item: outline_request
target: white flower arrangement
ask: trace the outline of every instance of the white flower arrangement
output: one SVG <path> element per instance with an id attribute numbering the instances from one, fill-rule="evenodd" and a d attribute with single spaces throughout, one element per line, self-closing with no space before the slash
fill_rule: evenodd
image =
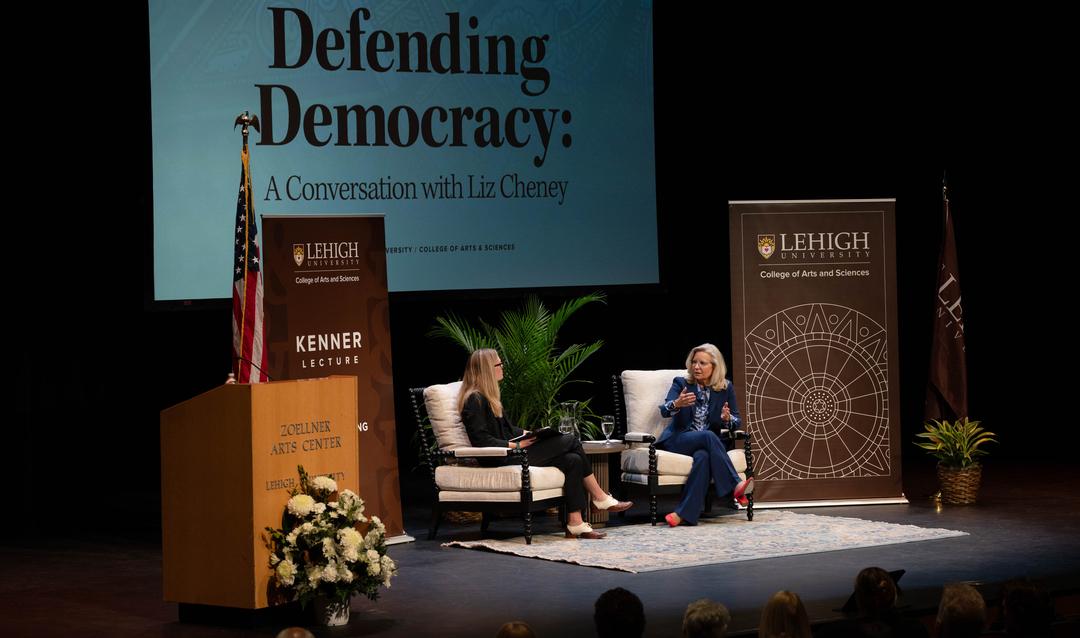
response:
<path id="1" fill-rule="evenodd" d="M 319 596 L 345 604 L 354 593 L 361 592 L 373 601 L 377 599 L 380 586 L 390 588 L 390 578 L 398 573 L 396 563 L 386 554 L 385 527 L 377 516 L 364 517 L 364 502 L 358 495 L 347 489 L 338 493 L 336 481 L 324 476 L 309 478 L 303 467 L 299 465 L 300 486 L 293 491 L 284 511 L 282 529 L 267 528 L 272 584 L 287 599 L 300 601 L 302 605 Z"/>

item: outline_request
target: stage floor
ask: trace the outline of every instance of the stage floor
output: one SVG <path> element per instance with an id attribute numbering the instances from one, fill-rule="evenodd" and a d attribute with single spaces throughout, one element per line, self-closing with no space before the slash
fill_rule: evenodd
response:
<path id="1" fill-rule="evenodd" d="M 686 603 L 704 596 L 726 604 L 733 614 L 733 633 L 756 627 L 761 606 L 776 590 L 789 589 L 801 595 L 814 622 L 839 617 L 835 611 L 849 595 L 855 573 L 871 564 L 888 570 L 905 569 L 902 603 L 914 610 L 933 609 L 945 581 L 982 582 L 985 595 L 993 596 L 998 582 L 1024 575 L 1057 594 L 1080 591 L 1080 500 L 1072 466 L 1055 466 L 1034 472 L 1017 465 L 986 467 L 980 504 L 939 509 L 927 498 L 935 484 L 930 467 L 905 468 L 905 490 L 912 504 L 821 508 L 800 511 L 967 531 L 971 536 L 906 544 L 635 574 L 439 546 L 446 540 L 479 538 L 479 527 L 444 524 L 436 541 L 426 541 L 427 510 L 419 505 L 406 508 L 406 531 L 421 540 L 390 549 L 401 573 L 377 603 L 354 598 L 352 620 L 348 628 L 314 630 L 320 636 L 493 636 L 505 620 L 526 620 L 540 637 L 593 636 L 592 605 L 599 593 L 616 586 L 631 590 L 643 600 L 647 619 L 646 636 L 677 636 Z M 241 629 L 178 623 L 176 604 L 161 602 L 161 545 L 154 536 L 123 534 L 74 539 L 41 539 L 6 542 L 0 550 L 0 586 L 7 636 L 161 636 L 169 638 L 275 636 L 281 625 Z M 509 537 L 521 534 L 519 520 L 493 521 L 490 535 Z M 648 504 L 637 503 L 626 522 L 645 521 Z M 542 517 L 538 532 L 557 530 L 557 520 Z"/>

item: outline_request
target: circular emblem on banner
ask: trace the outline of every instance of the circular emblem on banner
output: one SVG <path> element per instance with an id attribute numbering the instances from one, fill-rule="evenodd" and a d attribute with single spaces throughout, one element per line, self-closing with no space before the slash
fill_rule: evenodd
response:
<path id="1" fill-rule="evenodd" d="M 794 306 L 773 314 L 749 331 L 746 337 L 746 383 L 744 417 L 754 436 L 755 476 L 762 480 L 792 480 L 884 476 L 890 475 L 887 333 L 879 323 L 854 309 L 838 305 L 821 303 Z"/>

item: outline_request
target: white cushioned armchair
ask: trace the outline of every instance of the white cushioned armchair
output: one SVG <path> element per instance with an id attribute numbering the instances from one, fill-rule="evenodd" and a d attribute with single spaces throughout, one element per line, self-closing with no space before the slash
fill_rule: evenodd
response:
<path id="1" fill-rule="evenodd" d="M 675 377 L 685 376 L 686 370 L 627 370 L 612 378 L 616 410 L 625 405 L 625 412 L 617 416 L 619 429 L 624 432 L 624 440 L 631 446 L 621 454 L 621 479 L 624 487 L 641 487 L 648 490 L 650 501 L 650 516 L 653 526 L 657 521 L 657 496 L 664 494 L 680 494 L 692 467 L 693 459 L 689 456 L 656 449 L 655 443 L 672 418 L 662 418 L 659 409 Z M 728 448 L 728 453 L 741 479 L 752 476 L 752 456 L 750 436 L 742 431 L 734 431 L 721 438 Z M 747 509 L 748 521 L 753 519 L 753 495 L 747 495 L 749 502 Z M 713 491 L 710 487 L 706 501 L 706 511 L 711 510 Z M 743 448 L 734 447 L 735 441 L 742 441 Z"/>
<path id="2" fill-rule="evenodd" d="M 443 511 L 478 511 L 483 513 L 481 531 L 486 533 L 491 513 L 515 513 L 523 516 L 526 544 L 532 544 L 532 513 L 558 505 L 565 521 L 563 494 L 564 474 L 556 467 L 530 467 L 528 461 L 528 449 L 514 449 L 494 447 L 472 447 L 457 408 L 457 403 L 461 385 L 460 381 L 454 383 L 411 389 L 410 393 L 422 445 L 424 459 L 431 470 L 434 502 L 428 540 L 435 538 Z M 495 467 L 480 467 L 475 460 L 481 457 L 501 457 L 512 456 L 517 463 Z M 430 420 L 431 433 L 424 427 L 425 417 Z M 430 434 L 434 434 L 437 450 L 433 451 Z"/>

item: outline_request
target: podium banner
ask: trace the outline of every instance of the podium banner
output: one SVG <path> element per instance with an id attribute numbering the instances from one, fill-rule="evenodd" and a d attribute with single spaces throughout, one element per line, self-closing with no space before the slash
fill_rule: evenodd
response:
<path id="1" fill-rule="evenodd" d="M 365 500 L 367 515 L 378 515 L 386 525 L 388 537 L 403 534 L 395 429 L 388 302 L 384 217 L 374 216 L 264 216 L 265 293 L 266 341 L 269 354 L 270 375 L 276 380 L 313 378 L 344 374 L 358 377 L 359 495 Z"/>
<path id="2" fill-rule="evenodd" d="M 730 202 L 733 352 L 734 378 L 742 394 L 741 412 L 752 437 L 757 501 L 788 501 L 890 498 L 902 497 L 900 450 L 894 200 L 871 200 Z"/>

